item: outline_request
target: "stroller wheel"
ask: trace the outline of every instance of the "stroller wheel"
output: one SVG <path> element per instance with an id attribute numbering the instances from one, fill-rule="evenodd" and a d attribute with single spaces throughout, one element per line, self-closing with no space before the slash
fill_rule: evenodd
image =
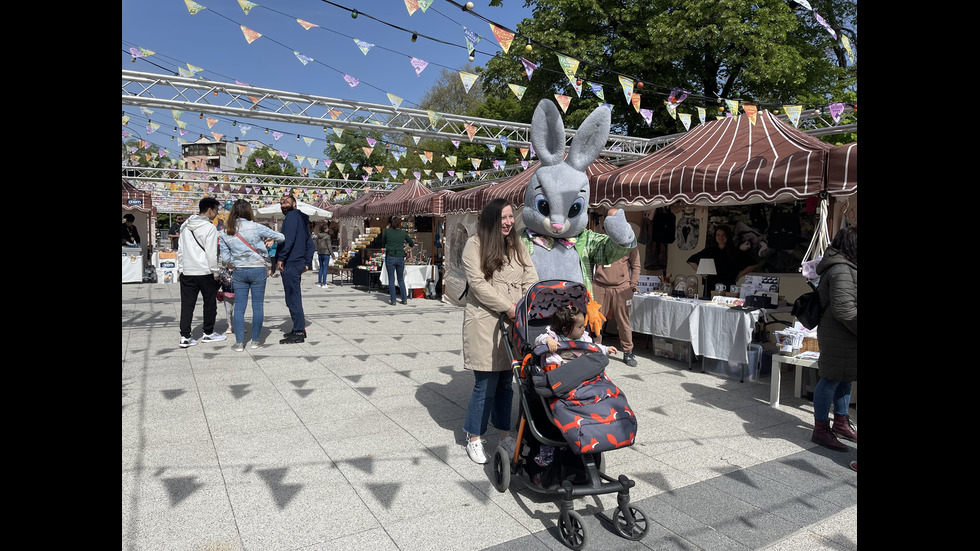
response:
<path id="1" fill-rule="evenodd" d="M 493 484 L 497 491 L 503 493 L 509 488 L 511 473 L 509 453 L 507 449 L 499 445 L 494 453 L 493 466 Z"/>
<path id="2" fill-rule="evenodd" d="M 568 511 L 567 514 L 563 513 L 559 516 L 558 526 L 561 539 L 566 546 L 575 550 L 579 550 L 583 548 L 587 541 L 587 536 L 582 516 L 575 511 Z"/>
<path id="3" fill-rule="evenodd" d="M 636 505 L 628 505 L 628 512 L 632 519 L 632 523 L 627 519 L 622 509 L 617 507 L 612 520 L 614 528 L 619 535 L 624 538 L 635 541 L 642 539 L 646 534 L 649 528 L 648 520 L 645 512 Z"/>

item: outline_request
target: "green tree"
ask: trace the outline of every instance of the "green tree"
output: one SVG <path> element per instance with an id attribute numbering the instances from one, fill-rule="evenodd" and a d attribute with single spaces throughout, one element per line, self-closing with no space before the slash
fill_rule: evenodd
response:
<path id="1" fill-rule="evenodd" d="M 269 147 L 257 149 L 250 155 L 243 168 L 236 169 L 235 172 L 240 173 L 272 175 L 298 176 L 299 172 L 295 166 L 288 158 L 284 158 Z"/>
<path id="2" fill-rule="evenodd" d="M 581 61 L 576 76 L 584 82 L 601 83 L 606 102 L 613 105 L 613 131 L 648 137 L 683 131 L 683 126 L 669 114 L 664 104 L 674 87 L 691 93 L 677 111 L 695 114 L 697 106 L 705 108 L 709 117 L 716 115 L 725 98 L 753 102 L 764 108 L 775 108 L 791 102 L 811 107 L 841 100 L 845 90 L 856 91 L 856 66 L 841 62 L 842 46 L 818 23 L 811 12 L 783 0 L 744 2 L 740 0 L 651 0 L 640 2 L 625 0 L 527 0 L 535 16 L 516 25 L 519 37 L 531 37 L 534 46 L 531 54 L 518 47 L 489 61 L 483 75 L 484 93 L 500 101 L 486 100 L 482 116 L 497 118 L 492 110 L 517 116 L 509 120 L 529 122 L 537 101 L 560 93 L 574 98 L 565 117 L 567 127 L 576 127 L 601 101 L 584 86 L 580 99 L 557 61 L 556 51 Z M 856 47 L 856 2 L 852 0 L 823 0 L 810 3 L 829 24 L 850 35 L 852 49 Z M 644 83 L 633 88 L 641 97 L 640 107 L 654 111 L 650 126 L 627 102 L 620 75 Z M 525 57 L 539 66 L 528 81 L 519 57 Z M 509 82 L 528 87 L 520 103 L 508 87 Z"/>

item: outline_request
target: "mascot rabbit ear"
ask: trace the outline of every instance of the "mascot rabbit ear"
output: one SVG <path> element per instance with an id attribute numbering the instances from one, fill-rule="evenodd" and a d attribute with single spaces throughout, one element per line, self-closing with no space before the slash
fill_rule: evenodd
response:
<path id="1" fill-rule="evenodd" d="M 532 117 L 531 130 L 531 141 L 537 155 L 543 166 L 554 166 L 562 163 L 564 159 L 565 147 L 565 131 L 562 119 L 557 107 L 553 102 L 547 99 L 542 99 L 538 104 Z"/>
<path id="2" fill-rule="evenodd" d="M 571 144 L 568 156 L 565 162 L 577 170 L 583 172 L 601 153 L 607 141 L 611 124 L 611 109 L 600 105 L 586 118 L 576 133 Z"/>

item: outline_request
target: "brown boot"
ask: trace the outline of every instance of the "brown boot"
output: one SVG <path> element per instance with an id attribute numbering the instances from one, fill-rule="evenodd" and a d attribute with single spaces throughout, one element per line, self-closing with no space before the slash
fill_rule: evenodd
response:
<path id="1" fill-rule="evenodd" d="M 856 430 L 853 424 L 849 420 L 849 415 L 840 415 L 834 414 L 834 419 L 832 427 L 832 431 L 838 436 L 848 440 L 856 442 L 857 438 Z"/>
<path id="2" fill-rule="evenodd" d="M 837 451 L 848 451 L 848 447 L 839 441 L 831 430 L 829 421 L 815 421 L 815 426 L 811 437 L 811 441 L 828 448 Z"/>

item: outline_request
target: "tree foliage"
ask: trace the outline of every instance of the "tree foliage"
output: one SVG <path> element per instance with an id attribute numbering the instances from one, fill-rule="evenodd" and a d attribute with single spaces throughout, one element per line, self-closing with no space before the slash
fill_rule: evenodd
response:
<path id="1" fill-rule="evenodd" d="M 840 40 L 835 38 L 800 4 L 783 0 L 738 1 L 732 0 L 526 0 L 534 15 L 516 26 L 519 37 L 531 37 L 534 49 L 529 54 L 519 45 L 489 61 L 482 80 L 487 100 L 479 111 L 483 117 L 529 122 L 537 100 L 563 94 L 574 98 L 565 116 L 566 126 L 575 127 L 602 101 L 585 86 L 579 98 L 558 63 L 556 51 L 581 61 L 576 76 L 584 82 L 601 83 L 606 102 L 613 105 L 613 131 L 644 137 L 681 132 L 684 126 L 665 109 L 665 101 L 674 87 L 691 93 L 677 111 L 695 114 L 697 106 L 706 108 L 708 117 L 716 116 L 725 99 L 737 99 L 772 109 L 789 103 L 811 107 L 844 100 L 845 91 L 856 97 L 857 65 L 850 62 Z M 839 35 L 848 36 L 853 53 L 857 55 L 856 0 L 814 0 L 809 3 Z M 619 76 L 643 82 L 643 87 L 633 89 L 641 96 L 641 107 L 654 112 L 650 126 L 627 101 Z M 529 81 L 519 58 L 523 57 L 539 65 Z M 528 87 L 521 102 L 509 89 L 509 82 Z"/>
<path id="2" fill-rule="evenodd" d="M 261 148 L 256 150 L 251 154 L 246 162 L 244 167 L 235 171 L 239 173 L 257 174 L 261 174 L 277 176 L 281 175 L 290 176 L 298 176 L 299 172 L 295 166 L 288 158 L 284 158 L 268 148 Z"/>

